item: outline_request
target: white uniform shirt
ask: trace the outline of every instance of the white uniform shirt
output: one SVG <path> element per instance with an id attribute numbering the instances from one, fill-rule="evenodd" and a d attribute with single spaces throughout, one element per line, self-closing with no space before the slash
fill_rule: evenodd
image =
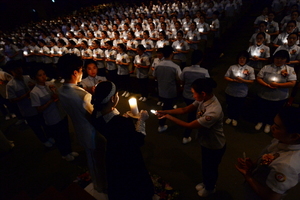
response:
<path id="1" fill-rule="evenodd" d="M 58 91 L 61 104 L 63 108 L 70 117 L 72 121 L 73 125 L 79 141 L 82 146 L 88 149 L 95 149 L 95 138 L 96 132 L 94 127 L 90 123 L 85 116 L 92 113 L 93 107 L 90 102 L 91 102 L 91 94 L 79 87 L 74 84 L 64 84 Z"/>
<path id="2" fill-rule="evenodd" d="M 158 86 L 159 96 L 165 98 L 175 98 L 177 95 L 176 80 L 179 79 L 180 73 L 181 75 L 181 70 L 179 66 L 174 63 L 170 60 L 163 60 L 158 64 L 153 73 L 156 78 L 158 82 Z"/>
<path id="3" fill-rule="evenodd" d="M 178 51 L 176 50 L 179 49 L 183 51 L 186 51 L 190 49 L 190 48 L 187 42 L 183 40 L 179 41 L 180 40 L 176 40 L 172 45 L 172 49 L 173 47 L 174 51 Z M 175 53 L 173 58 L 176 59 L 183 61 L 181 62 L 186 62 L 186 53 L 177 53 L 176 55 Z"/>
<path id="4" fill-rule="evenodd" d="M 223 130 L 223 113 L 222 108 L 218 100 L 214 95 L 212 98 L 204 102 L 203 101 L 201 102 L 197 101 L 193 102 L 193 105 L 197 107 L 197 117 L 196 115 L 197 120 L 201 126 L 206 127 L 199 130 L 199 134 L 200 144 L 205 147 L 209 149 L 219 149 L 223 148 L 226 142 L 225 136 Z"/>
<path id="5" fill-rule="evenodd" d="M 117 74 L 120 75 L 128 75 L 129 73 L 129 65 L 123 65 L 117 64 L 118 69 Z M 124 53 L 120 54 L 119 52 L 116 57 L 116 61 L 120 61 L 124 63 L 130 63 L 130 59 L 128 55 L 129 54 Z"/>
<path id="6" fill-rule="evenodd" d="M 38 84 L 34 87 L 30 93 L 31 103 L 32 107 L 37 107 L 41 106 L 45 104 L 50 100 L 53 93 L 50 89 L 49 86 L 54 84 L 50 82 L 46 82 L 45 86 L 39 85 Z M 65 116 L 65 114 L 60 110 L 58 106 L 58 102 L 53 102 L 43 111 L 43 115 L 46 125 L 54 125 L 60 122 Z"/>
<path id="7" fill-rule="evenodd" d="M 276 67 L 273 63 L 272 65 L 267 65 L 263 67 L 257 75 L 257 77 L 259 77 L 263 79 L 263 81 L 269 84 L 273 81 L 275 81 L 279 83 L 283 83 L 291 81 L 296 81 L 297 79 L 295 72 L 293 68 L 287 65 L 284 65 L 280 67 Z M 264 99 L 272 101 L 278 101 L 283 100 L 288 98 L 289 92 L 289 88 L 277 88 L 273 89 L 263 86 L 261 86 L 259 92 L 258 91 L 258 96 Z M 286 71 L 288 75 L 284 76 L 282 75 L 282 71 Z"/>
<path id="8" fill-rule="evenodd" d="M 234 79 L 238 77 L 240 77 L 246 80 L 255 80 L 255 76 L 254 69 L 251 67 L 247 65 L 242 66 L 238 65 L 234 65 L 230 66 L 225 75 L 225 77 L 228 77 Z M 231 96 L 238 97 L 246 97 L 248 93 L 248 86 L 246 83 L 230 82 L 229 81 L 228 85 L 225 90 L 225 93 Z"/>
<path id="9" fill-rule="evenodd" d="M 259 57 L 260 58 L 269 58 L 270 56 L 270 48 L 267 46 L 263 44 L 259 46 L 255 44 L 249 47 L 248 50 L 250 57 L 251 58 L 255 56 Z M 259 60 L 255 61 L 254 60 L 250 60 L 248 64 L 249 66 L 260 69 L 261 68 L 263 67 L 263 62 Z"/>
<path id="10" fill-rule="evenodd" d="M 140 57 L 140 55 L 136 55 L 134 59 L 134 64 L 141 64 L 143 66 L 150 66 L 150 60 L 149 56 L 148 56 L 145 54 L 141 55 Z M 143 79 L 144 78 L 148 78 L 148 76 L 149 68 L 136 68 L 136 72 L 137 78 Z"/>
<path id="11" fill-rule="evenodd" d="M 207 69 L 203 68 L 202 68 L 198 65 L 192 65 L 192 66 L 184 68 L 180 76 L 180 78 L 184 83 L 183 97 L 194 101 L 193 94 L 191 91 L 191 86 L 193 82 L 197 79 L 202 78 L 209 78 L 210 76 Z"/>
<path id="12" fill-rule="evenodd" d="M 86 78 L 82 79 L 81 84 L 83 88 L 91 88 L 97 84 L 101 81 L 105 81 L 107 80 L 106 77 L 100 76 L 90 77 L 92 76 L 87 76 Z"/>
<path id="13" fill-rule="evenodd" d="M 30 90 L 28 86 L 29 82 L 34 83 L 34 81 L 28 76 L 23 75 L 23 82 L 22 80 L 18 80 L 14 78 L 7 83 L 6 88 L 6 93 L 7 99 L 13 99 L 21 96 L 28 92 Z M 29 98 L 24 98 L 24 99 L 18 102 L 17 103 L 17 104 L 22 115 L 22 116 L 27 117 L 34 116 L 38 114 L 36 109 L 31 106 L 31 102 Z"/>
<path id="14" fill-rule="evenodd" d="M 289 53 L 290 57 L 290 61 L 300 60 L 300 47 L 296 45 L 290 46 L 289 46 L 286 44 L 280 46 L 275 50 L 274 55 L 277 51 L 282 50 L 287 50 Z M 288 64 L 292 67 L 294 67 L 294 64 Z"/>
<path id="15" fill-rule="evenodd" d="M 269 44 L 271 41 L 271 36 L 267 33 L 265 31 L 265 39 L 264 44 Z M 254 33 L 250 39 L 249 42 L 253 44 L 256 44 L 256 37 L 258 33 Z"/>

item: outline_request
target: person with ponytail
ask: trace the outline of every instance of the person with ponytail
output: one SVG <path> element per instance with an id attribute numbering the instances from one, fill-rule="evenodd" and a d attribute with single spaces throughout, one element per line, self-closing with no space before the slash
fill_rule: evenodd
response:
<path id="1" fill-rule="evenodd" d="M 151 200 L 154 193 L 153 184 L 146 168 L 140 148 L 144 143 L 144 139 L 146 135 L 145 128 L 145 120 L 149 117 L 147 111 L 141 110 L 138 121 L 135 125 L 132 119 L 120 115 L 119 111 L 116 109 L 119 99 L 117 89 L 114 83 L 109 81 L 103 81 L 97 84 L 91 103 L 94 105 L 91 121 L 94 126 L 107 140 L 106 149 L 106 165 L 108 189 L 108 198 L 111 200 Z"/>
<path id="2" fill-rule="evenodd" d="M 187 106 L 186 107 L 169 110 L 160 110 L 156 112 L 159 119 L 166 118 L 185 128 L 198 129 L 198 131 L 202 153 L 202 172 L 203 182 L 195 186 L 198 191 L 198 196 L 205 197 L 216 192 L 215 186 L 218 178 L 218 167 L 226 150 L 226 140 L 223 131 L 223 113 L 222 108 L 218 100 L 213 93 L 213 88 L 216 88 L 217 84 L 213 79 L 209 78 L 204 79 L 199 78 L 194 81 L 191 86 L 191 90 L 195 101 Z M 180 115 L 189 113 L 197 110 L 196 120 L 190 122 L 186 122 L 171 115 Z"/>

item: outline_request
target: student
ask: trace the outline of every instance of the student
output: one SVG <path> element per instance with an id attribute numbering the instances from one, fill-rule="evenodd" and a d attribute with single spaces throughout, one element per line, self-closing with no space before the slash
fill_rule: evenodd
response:
<path id="1" fill-rule="evenodd" d="M 42 118 L 38 113 L 36 109 L 32 107 L 30 99 L 30 92 L 33 88 L 35 86 L 35 82 L 28 76 L 24 76 L 23 73 L 22 66 L 19 62 L 15 61 L 9 61 L 7 64 L 7 68 L 11 73 L 13 75 L 13 79 L 12 79 L 7 83 L 6 88 L 7 99 L 17 104 L 22 116 L 25 119 L 29 126 L 33 131 L 41 142 L 47 147 L 52 147 L 53 143 L 54 143 L 53 139 L 48 137 L 45 133 L 42 126 L 44 125 Z"/>
<path id="2" fill-rule="evenodd" d="M 117 84 L 118 79 L 117 75 L 117 71 L 116 58 L 117 53 L 116 51 L 112 49 L 113 45 L 112 41 L 108 41 L 104 44 L 106 45 L 106 49 L 104 55 L 105 53 L 106 68 L 108 72 L 108 80 L 109 80 Z"/>
<path id="3" fill-rule="evenodd" d="M 290 56 L 290 60 L 287 64 L 292 67 L 296 67 L 294 66 L 300 63 L 300 47 L 297 45 L 296 44 L 298 40 L 298 34 L 296 33 L 291 33 L 290 35 L 289 33 L 287 40 L 287 44 L 280 45 L 275 51 L 274 53 L 275 53 L 280 50 L 284 50 L 288 51 Z"/>
<path id="4" fill-rule="evenodd" d="M 226 96 L 226 100 L 228 113 L 228 117 L 224 123 L 228 124 L 232 123 L 233 126 L 237 126 L 239 117 L 242 112 L 243 106 L 248 93 L 248 84 L 253 83 L 255 79 L 254 69 L 247 65 L 249 58 L 249 53 L 246 51 L 241 51 L 237 56 L 237 64 L 230 66 L 225 75 L 224 79 L 229 82 L 225 90 Z"/>
<path id="5" fill-rule="evenodd" d="M 187 106 L 191 104 L 195 101 L 193 94 L 191 90 L 191 86 L 194 81 L 199 78 L 209 78 L 210 76 L 207 69 L 201 67 L 200 65 L 202 62 L 204 57 L 203 52 L 199 50 L 195 50 L 192 54 L 191 63 L 192 61 L 192 66 L 186 67 L 183 70 L 180 76 L 180 78 L 183 84 L 183 94 L 184 100 Z M 192 139 L 190 136 L 192 131 L 192 129 L 185 129 L 185 130 L 183 138 L 182 143 L 185 144 L 189 143 Z M 196 115 L 196 112 L 190 112 L 188 115 L 188 122 L 190 122 L 194 120 Z"/>
<path id="6" fill-rule="evenodd" d="M 256 35 L 256 40 L 255 45 L 253 45 L 248 48 L 248 52 L 250 57 L 250 62 L 247 64 L 250 66 L 257 69 L 261 69 L 263 66 L 263 64 L 264 62 L 269 60 L 270 56 L 270 49 L 268 46 L 264 45 L 265 37 L 266 34 L 263 32 L 261 32 Z"/>
<path id="7" fill-rule="evenodd" d="M 129 68 L 130 60 L 128 54 L 126 54 L 126 48 L 124 44 L 118 44 L 118 45 L 117 49 L 118 53 L 116 57 L 116 64 L 118 68 L 117 75 L 118 73 L 119 89 L 122 88 L 124 91 L 122 95 L 124 97 L 129 97 L 130 93 L 129 94 L 130 84 L 130 79 Z"/>
<path id="8" fill-rule="evenodd" d="M 88 76 L 85 78 L 80 82 L 83 88 L 84 89 L 93 95 L 95 87 L 98 83 L 102 81 L 106 81 L 107 80 L 106 77 L 102 76 L 98 76 L 98 70 L 97 63 L 93 60 L 86 60 L 84 67 Z"/>
<path id="9" fill-rule="evenodd" d="M 174 101 L 177 96 L 177 85 L 179 81 L 179 77 L 181 73 L 181 71 L 180 67 L 173 62 L 172 63 L 173 52 L 173 48 L 170 46 L 165 46 L 163 49 L 164 60 L 161 61 L 156 67 L 153 74 L 156 79 L 157 79 L 158 85 L 158 92 L 160 100 L 163 102 L 163 109 L 172 109 Z M 164 119 L 160 119 L 159 122 L 158 132 L 162 132 L 166 130 L 167 130 L 168 126 L 165 124 L 166 120 L 165 117 Z"/>
<path id="10" fill-rule="evenodd" d="M 62 78 L 64 78 L 65 82 L 62 87 L 58 89 L 58 93 L 61 104 L 66 113 L 70 116 L 76 134 L 79 142 L 84 148 L 86 152 L 89 170 L 95 191 L 102 192 L 106 189 L 105 185 L 105 181 L 104 168 L 102 164 L 104 160 L 104 150 L 105 146 L 101 140 L 101 136 L 97 134 L 95 129 L 88 120 L 88 118 L 93 111 L 93 106 L 91 102 L 92 95 L 77 85 L 81 81 L 82 75 L 82 69 L 83 63 L 80 58 L 73 54 L 67 54 L 62 56 L 59 60 L 58 64 L 58 68 L 61 74 Z"/>
<path id="11" fill-rule="evenodd" d="M 236 165 L 237 170 L 245 177 L 245 189 L 246 193 L 244 198 L 248 199 L 261 199 L 280 200 L 287 194 L 289 190 L 298 184 L 299 180 L 298 176 L 300 172 L 298 160 L 300 153 L 300 112 L 299 108 L 291 107 L 285 107 L 279 111 L 279 113 L 275 116 L 273 124 L 271 128 L 272 135 L 274 138 L 271 142 L 262 152 L 257 160 L 253 161 L 249 158 L 238 158 L 238 165 Z"/>
<path id="12" fill-rule="evenodd" d="M 172 47 L 174 51 L 174 55 L 173 59 L 178 60 L 182 63 L 180 65 L 182 69 L 186 66 L 186 55 L 188 52 L 190 48 L 188 44 L 184 39 L 183 41 L 183 31 L 178 31 L 177 35 L 177 39 L 172 45 Z"/>
<path id="13" fill-rule="evenodd" d="M 147 30 L 143 32 L 143 41 L 142 39 L 141 43 L 145 48 L 145 53 L 148 57 L 152 57 L 152 53 L 154 50 L 154 44 L 152 40 L 150 39 L 149 35 L 149 31 Z"/>
<path id="14" fill-rule="evenodd" d="M 96 88 L 95 93 L 92 98 L 92 102 L 94 106 L 94 110 L 92 116 L 92 123 L 101 134 L 103 134 L 107 141 L 106 156 L 106 162 L 108 189 L 108 198 L 111 200 L 151 200 L 154 193 L 153 184 L 146 168 L 140 148 L 144 143 L 144 139 L 146 134 L 145 129 L 145 120 L 149 118 L 147 111 L 141 111 L 135 128 L 132 119 L 126 118 L 120 115 L 116 107 L 119 100 L 118 92 L 114 83 L 107 81 L 99 83 Z"/>
<path id="15" fill-rule="evenodd" d="M 93 59 L 96 62 L 98 70 L 98 74 L 97 75 L 104 77 L 106 77 L 106 72 L 104 60 L 105 60 L 105 56 L 104 51 L 100 48 L 100 44 L 99 40 L 94 40 L 92 43 Z"/>
<path id="16" fill-rule="evenodd" d="M 36 108 L 39 113 L 42 113 L 45 124 L 45 131 L 52 135 L 63 159 L 70 161 L 74 160 L 74 157 L 78 156 L 78 152 L 72 152 L 70 136 L 68 123 L 68 119 L 66 115 L 58 106 L 58 97 L 55 86 L 52 82 L 47 82 L 47 77 L 45 71 L 40 67 L 36 67 L 31 70 L 31 78 L 36 81 L 35 87 L 31 90 L 30 95 L 31 103 L 32 107 Z"/>
<path id="17" fill-rule="evenodd" d="M 260 86 L 258 93 L 257 114 L 257 123 L 255 127 L 256 130 L 260 130 L 263 124 L 265 124 L 264 132 L 269 134 L 272 122 L 277 112 L 283 107 L 286 102 L 288 98 L 289 94 L 289 88 L 291 88 L 295 85 L 297 78 L 294 69 L 286 64 L 290 59 L 289 53 L 285 50 L 278 50 L 273 56 L 273 61 L 271 65 L 267 65 L 262 68 L 258 74 L 256 79 Z"/>
<path id="18" fill-rule="evenodd" d="M 137 54 L 139 55 L 136 55 L 133 63 L 136 68 L 136 73 L 139 85 L 139 91 L 141 94 L 141 98 L 140 96 L 139 101 L 143 101 L 144 103 L 147 99 L 148 95 L 148 75 L 150 64 L 150 60 L 149 56 L 145 53 L 146 49 L 143 45 L 138 45 L 137 50 Z"/>
<path id="19" fill-rule="evenodd" d="M 198 129 L 198 133 L 200 138 L 201 151 L 202 155 L 202 172 L 203 182 L 196 185 L 196 188 L 199 196 L 204 197 L 208 196 L 216 192 L 216 184 L 218 177 L 218 168 L 226 149 L 226 141 L 223 129 L 223 113 L 222 108 L 218 100 L 213 93 L 213 89 L 217 86 L 216 82 L 210 78 L 198 79 L 194 81 L 191 87 L 195 101 L 191 104 L 183 108 L 180 108 L 168 110 L 160 110 L 156 112 L 159 119 L 168 119 L 181 126 L 192 129 Z M 180 115 L 192 112 L 197 111 L 196 119 L 191 122 L 185 122 L 171 115 Z"/>

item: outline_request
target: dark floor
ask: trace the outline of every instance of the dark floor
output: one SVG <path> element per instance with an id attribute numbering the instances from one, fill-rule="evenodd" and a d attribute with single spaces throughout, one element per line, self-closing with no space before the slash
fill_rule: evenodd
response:
<path id="1" fill-rule="evenodd" d="M 5 122 L 3 116 L 0 116 L 0 128 L 9 140 L 15 141 L 15 148 L 9 153 L 0 156 L 0 199 L 9 199 L 17 194 L 24 192 L 30 196 L 35 197 L 51 185 L 60 190 L 64 189 L 75 179 L 78 174 L 83 173 L 87 169 L 85 154 L 81 146 L 80 148 L 73 131 L 70 127 L 73 144 L 73 150 L 79 152 L 80 156 L 72 162 L 62 160 L 57 149 L 46 150 L 29 128 L 25 125 L 15 126 L 16 118 Z M 146 164 L 150 172 L 160 176 L 180 192 L 180 200 L 196 200 L 201 199 L 194 188 L 197 183 L 201 182 L 201 150 L 194 131 L 192 135 L 193 141 L 186 145 L 181 145 L 183 129 L 168 120 L 169 129 L 163 133 L 157 133 L 158 119 L 152 114 L 147 121 L 147 135 L 145 144 L 142 149 Z M 243 178 L 235 168 L 236 158 L 242 156 L 243 152 L 246 152 L 247 156 L 255 159 L 264 146 L 268 145 L 272 138 L 267 134 L 260 132 L 254 130 L 253 98 L 250 97 L 246 103 L 243 119 L 236 128 L 225 124 L 224 129 L 227 140 L 227 150 L 220 166 L 220 173 L 217 185 L 217 193 L 205 199 L 230 200 L 238 200 L 243 199 Z M 207 55 L 207 59 L 204 65 L 209 68 L 211 76 L 219 83 L 215 93 L 222 105 L 226 116 L 225 98 L 224 91 L 226 84 L 223 78 L 226 71 L 230 65 L 235 64 L 235 58 L 238 51 L 246 49 L 248 44 L 248 40 L 253 32 L 252 25 L 255 18 L 260 13 L 252 14 L 245 13 L 244 15 L 227 35 L 219 47 L 210 51 Z M 152 94 L 147 102 L 138 103 L 139 108 L 148 110 L 153 109 L 162 109 L 156 105 L 157 98 Z M 120 96 L 120 102 L 117 108 L 122 114 L 130 109 L 126 98 Z M 300 187 L 299 185 L 288 193 L 290 194 L 284 199 L 291 200 L 300 199 L 299 191 Z M 252 97 L 255 92 L 255 86 L 251 86 L 250 95 Z M 185 106 L 182 100 L 178 99 L 177 106 Z M 225 55 L 217 60 L 221 52 Z M 299 93 L 295 101 L 300 102 Z M 177 116 L 185 120 L 185 116 Z M 133 96 L 140 97 L 134 93 Z"/>

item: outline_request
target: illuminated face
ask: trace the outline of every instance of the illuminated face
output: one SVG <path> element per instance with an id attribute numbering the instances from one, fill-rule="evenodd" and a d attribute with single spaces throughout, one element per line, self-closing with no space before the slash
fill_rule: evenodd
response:
<path id="1" fill-rule="evenodd" d="M 296 26 L 295 25 L 294 23 L 289 23 L 288 25 L 287 23 L 286 30 L 289 34 L 290 33 L 294 30 Z"/>
<path id="2" fill-rule="evenodd" d="M 182 34 L 181 33 L 177 33 L 177 38 L 178 40 L 182 40 L 183 38 Z"/>
<path id="3" fill-rule="evenodd" d="M 85 70 L 87 70 L 87 74 L 92 77 L 96 77 L 98 70 L 97 66 L 93 63 L 91 63 L 87 65 L 87 69 Z"/>
<path id="4" fill-rule="evenodd" d="M 37 73 L 35 79 L 36 77 L 36 82 L 39 83 L 45 83 L 47 79 L 47 78 L 46 74 L 44 70 L 40 69 Z"/>
<path id="5" fill-rule="evenodd" d="M 83 73 L 82 71 L 82 67 L 78 70 L 80 71 L 75 70 L 76 72 L 77 83 L 81 82 Z"/>
<path id="6" fill-rule="evenodd" d="M 144 37 L 142 38 L 147 39 L 149 38 L 148 33 L 147 35 L 144 31 L 143 36 Z"/>

